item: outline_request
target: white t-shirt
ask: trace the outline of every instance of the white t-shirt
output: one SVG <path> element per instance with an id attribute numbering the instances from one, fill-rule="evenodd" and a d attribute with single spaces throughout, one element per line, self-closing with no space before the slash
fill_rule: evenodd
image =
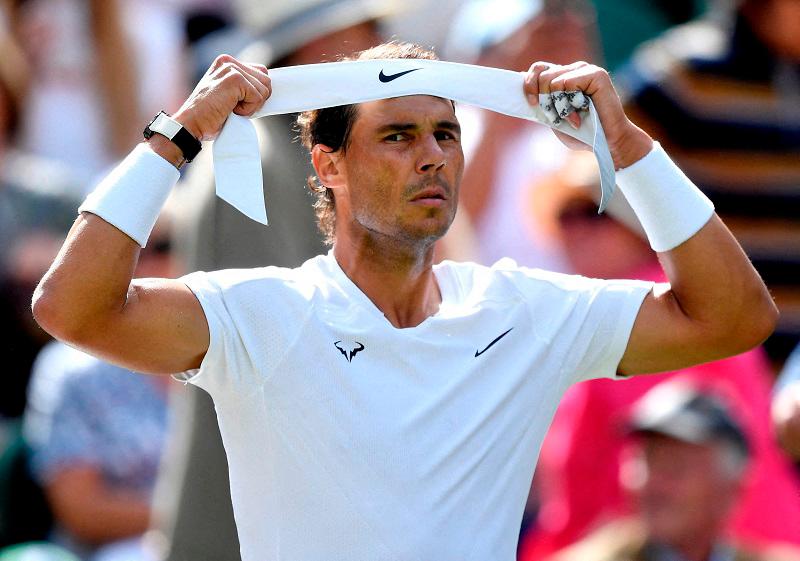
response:
<path id="1" fill-rule="evenodd" d="M 232 496 L 243 561 L 348 561 L 513 560 L 521 518 L 540 444 L 562 394 L 570 385 L 585 378 L 614 376 L 640 305 L 653 284 L 636 281 L 601 281 L 516 267 L 509 259 L 490 267 L 446 262 L 434 268 L 443 299 L 439 312 L 414 328 L 396 329 L 344 273 L 332 254 L 311 259 L 297 269 L 266 268 L 190 274 L 183 279 L 201 302 L 210 328 L 210 346 L 200 369 L 188 379 L 212 395 L 229 463 Z"/>

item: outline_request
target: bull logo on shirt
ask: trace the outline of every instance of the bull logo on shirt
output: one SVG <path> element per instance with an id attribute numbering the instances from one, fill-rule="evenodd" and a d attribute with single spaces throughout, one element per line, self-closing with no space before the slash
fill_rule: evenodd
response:
<path id="1" fill-rule="evenodd" d="M 341 345 L 342 341 L 341 340 L 334 342 L 334 346 L 338 349 L 347 360 L 347 361 L 351 363 L 356 354 L 365 348 L 363 344 L 357 341 L 355 342 L 356 346 L 349 350 L 342 346 Z"/>

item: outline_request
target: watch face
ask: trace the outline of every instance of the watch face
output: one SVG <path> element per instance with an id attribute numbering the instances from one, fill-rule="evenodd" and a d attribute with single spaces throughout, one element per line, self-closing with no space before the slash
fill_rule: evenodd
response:
<path id="1" fill-rule="evenodd" d="M 154 133 L 155 132 L 151 130 L 151 127 L 155 122 L 158 118 L 160 116 L 161 112 L 159 112 L 147 125 L 143 131 L 143 135 L 145 139 L 148 139 L 152 137 Z"/>
<path id="2" fill-rule="evenodd" d="M 174 120 L 162 110 L 144 129 L 143 133 L 144 139 L 149 139 L 156 133 L 163 135 L 180 148 L 187 162 L 190 162 L 200 151 L 202 147 L 201 142 L 190 134 L 181 124 Z"/>

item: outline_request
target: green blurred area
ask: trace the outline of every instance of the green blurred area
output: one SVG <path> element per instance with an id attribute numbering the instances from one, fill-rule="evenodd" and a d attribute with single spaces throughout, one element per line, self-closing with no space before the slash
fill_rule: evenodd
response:
<path id="1" fill-rule="evenodd" d="M 709 0 L 593 0 L 597 17 L 606 68 L 612 72 L 627 60 L 634 48 L 643 41 L 654 37 L 668 28 L 703 14 L 708 8 Z"/>

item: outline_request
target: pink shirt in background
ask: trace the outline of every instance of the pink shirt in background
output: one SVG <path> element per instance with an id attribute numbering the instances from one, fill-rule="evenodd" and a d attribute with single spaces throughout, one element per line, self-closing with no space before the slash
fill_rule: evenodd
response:
<path id="1" fill-rule="evenodd" d="M 538 517 L 520 543 L 520 561 L 537 561 L 572 543 L 600 524 L 631 510 L 619 477 L 621 459 L 627 442 L 622 429 L 631 405 L 656 385 L 675 376 L 683 377 L 700 388 L 715 392 L 724 399 L 745 430 L 753 453 L 745 478 L 744 490 L 730 522 L 729 532 L 743 543 L 785 542 L 800 545 L 800 483 L 791 463 L 776 443 L 770 419 L 770 407 L 773 376 L 763 350 L 757 349 L 741 355 L 675 372 L 633 378 L 629 380 L 593 380 L 575 385 L 565 394 L 543 444 L 535 477 L 541 505 Z M 657 281 L 660 273 L 634 276 Z"/>

